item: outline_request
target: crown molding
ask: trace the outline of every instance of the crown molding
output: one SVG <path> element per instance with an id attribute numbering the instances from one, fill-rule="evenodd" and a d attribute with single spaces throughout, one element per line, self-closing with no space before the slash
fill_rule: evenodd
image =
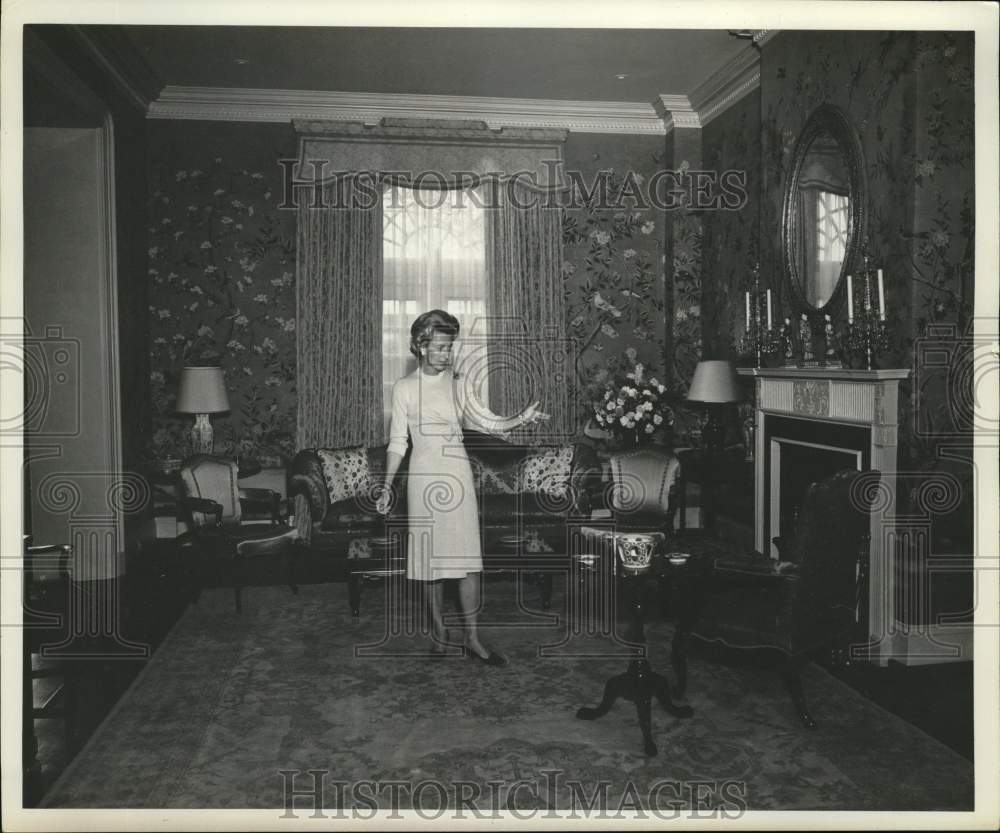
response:
<path id="1" fill-rule="evenodd" d="M 748 46 L 699 85 L 691 94 L 692 105 L 699 115 L 702 125 L 706 125 L 713 119 L 759 86 L 760 82 L 760 54 L 758 48 Z"/>
<path id="2" fill-rule="evenodd" d="M 666 134 L 675 129 L 696 129 L 702 126 L 700 117 L 687 96 L 677 95 L 660 95 L 653 103 L 654 108 L 664 124 Z"/>
<path id="3" fill-rule="evenodd" d="M 294 120 L 322 120 L 376 125 L 386 118 L 413 118 L 439 120 L 472 120 L 485 122 L 490 129 L 513 128 L 548 128 L 579 132 L 664 135 L 666 130 L 663 118 L 652 104 L 627 102 L 576 101 L 430 95 L 408 95 L 318 91 L 166 86 L 148 108 L 147 117 L 151 119 L 176 119 L 289 123 Z"/>

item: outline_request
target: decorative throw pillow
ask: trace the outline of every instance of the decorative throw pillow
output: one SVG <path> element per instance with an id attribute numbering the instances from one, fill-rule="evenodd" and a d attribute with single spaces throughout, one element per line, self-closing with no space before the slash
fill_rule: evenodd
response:
<path id="1" fill-rule="evenodd" d="M 474 458 L 469 458 L 472 466 L 476 491 L 477 495 L 496 494 L 517 494 L 520 486 L 520 476 L 516 465 L 492 465 Z"/>
<path id="2" fill-rule="evenodd" d="M 364 493 L 369 487 L 370 476 L 368 459 L 366 451 L 363 447 L 330 450 L 321 448 L 317 453 L 321 460 L 328 491 L 328 498 L 331 505 L 348 498 L 356 497 Z"/>
<path id="3" fill-rule="evenodd" d="M 543 492 L 557 498 L 564 498 L 569 486 L 574 449 L 573 445 L 565 445 L 534 454 L 524 460 L 521 467 L 521 478 L 520 487 L 522 492 L 531 493 Z"/>

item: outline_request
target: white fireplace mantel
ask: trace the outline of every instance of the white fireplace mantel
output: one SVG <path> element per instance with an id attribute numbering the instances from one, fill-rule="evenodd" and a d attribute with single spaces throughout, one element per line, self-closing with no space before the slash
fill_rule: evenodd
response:
<path id="1" fill-rule="evenodd" d="M 891 555 L 892 521 L 895 511 L 898 417 L 898 383 L 910 376 L 908 369 L 863 370 L 823 367 L 738 368 L 739 375 L 755 379 L 755 542 L 758 551 L 775 555 L 770 542 L 764 540 L 771 526 L 772 505 L 777 499 L 776 488 L 765 489 L 764 485 L 777 479 L 767 477 L 771 458 L 767 443 L 765 425 L 769 416 L 790 417 L 819 423 L 856 425 L 869 428 L 868 458 L 870 468 L 882 471 L 883 499 L 872 513 L 870 530 L 868 626 L 870 643 L 868 655 L 881 661 L 880 650 L 895 627 L 894 605 L 895 593 Z M 817 437 L 822 438 L 822 427 L 817 425 Z"/>

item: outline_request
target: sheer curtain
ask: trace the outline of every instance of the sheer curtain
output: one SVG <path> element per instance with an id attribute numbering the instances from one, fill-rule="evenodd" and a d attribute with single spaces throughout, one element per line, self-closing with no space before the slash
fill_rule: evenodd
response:
<path id="1" fill-rule="evenodd" d="M 388 436 L 391 389 L 395 381 L 415 369 L 416 360 L 409 351 L 410 326 L 418 315 L 430 309 L 443 309 L 455 315 L 461 325 L 461 336 L 455 347 L 455 370 L 468 375 L 474 394 L 483 402 L 489 402 L 485 359 L 487 334 L 486 301 L 485 229 L 482 195 L 478 189 L 460 190 L 421 190 L 393 184 L 383 192 L 382 396 L 384 435 Z"/>

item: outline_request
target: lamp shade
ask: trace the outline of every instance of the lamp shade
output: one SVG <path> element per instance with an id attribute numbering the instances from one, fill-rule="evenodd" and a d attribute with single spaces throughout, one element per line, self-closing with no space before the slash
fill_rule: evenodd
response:
<path id="1" fill-rule="evenodd" d="M 229 411 L 229 404 L 222 369 L 216 366 L 205 367 L 183 367 L 181 374 L 176 409 L 178 413 L 199 414 L 209 414 Z"/>
<path id="2" fill-rule="evenodd" d="M 725 403 L 738 401 L 740 399 L 734 367 L 731 362 L 722 360 L 711 360 L 698 362 L 687 396 L 687 400 L 709 403 Z"/>

